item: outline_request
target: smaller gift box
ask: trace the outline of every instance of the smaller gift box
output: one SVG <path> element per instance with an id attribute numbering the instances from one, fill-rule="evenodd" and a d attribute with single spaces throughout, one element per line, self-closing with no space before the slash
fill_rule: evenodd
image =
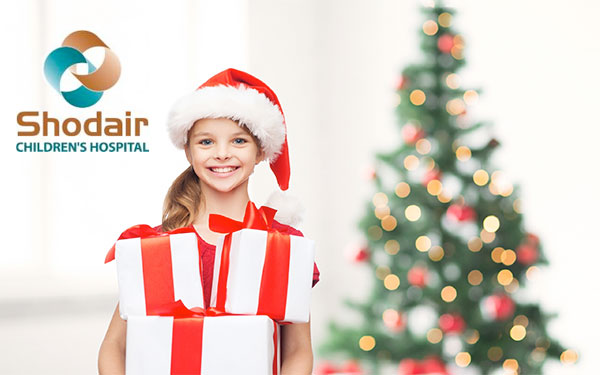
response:
<path id="1" fill-rule="evenodd" d="M 210 214 L 209 225 L 212 231 L 228 234 L 219 238 L 216 249 L 210 305 L 227 312 L 237 314 L 267 315 L 280 323 L 300 323 L 309 322 L 310 298 L 314 265 L 314 241 L 304 237 L 286 234 L 275 230 L 271 226 L 276 210 L 268 207 L 257 208 L 252 202 L 248 202 L 244 222 L 238 222 L 220 215 Z"/>
<path id="2" fill-rule="evenodd" d="M 208 312 L 193 313 L 183 306 L 183 314 L 176 312 L 168 313 L 174 316 L 130 316 L 127 325 L 126 352 L 126 374 L 132 375 L 203 374 L 201 375 L 277 374 L 279 369 L 279 338 L 278 325 L 266 316 L 231 316 Z"/>
<path id="3" fill-rule="evenodd" d="M 192 228 L 182 228 L 167 232 L 160 232 L 147 225 L 136 225 L 123 232 L 107 255 L 105 262 L 109 262 L 116 258 L 119 292 L 119 306 L 121 319 L 126 319 L 133 315 L 155 315 L 154 310 L 158 307 L 181 299 L 187 306 L 204 306 L 203 292 L 201 278 L 201 266 L 197 236 Z"/>

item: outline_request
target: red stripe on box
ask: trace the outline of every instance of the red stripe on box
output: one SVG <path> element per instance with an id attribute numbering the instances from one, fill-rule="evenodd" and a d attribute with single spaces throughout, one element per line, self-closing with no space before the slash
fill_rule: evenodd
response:
<path id="1" fill-rule="evenodd" d="M 259 303 L 256 315 L 267 315 L 276 320 L 283 320 L 285 316 L 289 272 L 290 256 L 290 235 L 275 231 L 268 232 L 264 266 L 261 281 Z"/>
<path id="2" fill-rule="evenodd" d="M 173 326 L 172 348 L 171 367 L 171 374 L 176 375 L 197 375 L 201 374 L 202 349 L 203 337 L 203 328 L 204 318 L 182 318 L 180 319 L 174 319 Z"/>
<path id="3" fill-rule="evenodd" d="M 162 237 L 145 238 L 141 239 L 142 259 L 142 263 L 144 282 L 144 289 L 146 304 L 146 311 L 147 315 L 157 315 L 153 313 L 157 307 L 174 301 L 174 292 L 170 240 L 169 236 L 160 236 Z"/>
<path id="4" fill-rule="evenodd" d="M 221 311 L 225 311 L 225 304 L 227 296 L 227 286 L 229 269 L 230 257 L 230 250 L 232 238 L 232 234 L 230 233 L 225 236 L 222 250 L 221 255 L 219 274 L 217 294 L 216 303 L 216 308 Z"/>

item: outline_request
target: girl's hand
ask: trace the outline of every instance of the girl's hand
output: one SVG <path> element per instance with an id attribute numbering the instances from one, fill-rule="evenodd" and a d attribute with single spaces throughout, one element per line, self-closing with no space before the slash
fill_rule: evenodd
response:
<path id="1" fill-rule="evenodd" d="M 125 374 L 125 359 L 126 337 L 126 321 L 119 316 L 119 304 L 117 304 L 116 308 L 104 339 L 99 350 L 98 365 L 99 375 L 118 375 Z"/>
<path id="2" fill-rule="evenodd" d="M 310 317 L 308 323 L 299 323 L 284 325 L 280 327 L 281 343 L 281 375 L 311 375 L 313 366 L 313 355 L 311 342 L 310 325 Z"/>

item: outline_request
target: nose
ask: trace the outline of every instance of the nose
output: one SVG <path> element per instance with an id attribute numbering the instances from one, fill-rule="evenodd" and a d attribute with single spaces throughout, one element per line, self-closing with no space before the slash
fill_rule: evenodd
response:
<path id="1" fill-rule="evenodd" d="M 219 143 L 215 150 L 215 158 L 219 160 L 226 160 L 230 158 L 231 156 L 229 145 L 225 142 L 226 143 Z"/>

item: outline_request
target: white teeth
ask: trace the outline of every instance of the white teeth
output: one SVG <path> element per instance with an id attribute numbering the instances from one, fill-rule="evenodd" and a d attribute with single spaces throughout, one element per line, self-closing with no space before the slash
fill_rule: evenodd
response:
<path id="1" fill-rule="evenodd" d="M 225 173 L 230 172 L 236 169 L 237 168 L 228 167 L 230 168 L 210 168 L 212 171 L 220 173 Z"/>

